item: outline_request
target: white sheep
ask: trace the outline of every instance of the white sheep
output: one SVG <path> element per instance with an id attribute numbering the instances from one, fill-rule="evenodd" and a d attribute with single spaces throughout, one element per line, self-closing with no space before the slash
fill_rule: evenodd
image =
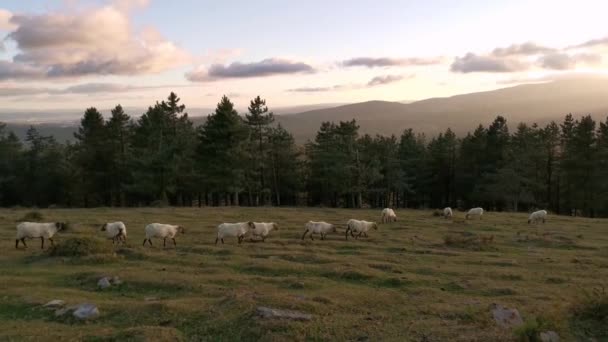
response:
<path id="1" fill-rule="evenodd" d="M 102 226 L 101 231 L 105 231 L 108 239 L 112 239 L 112 243 L 126 243 L 127 234 L 127 230 L 125 224 L 120 221 L 112 222 L 106 223 Z"/>
<path id="2" fill-rule="evenodd" d="M 532 223 L 536 223 L 540 221 L 542 221 L 542 223 L 545 223 L 547 214 L 547 211 L 545 210 L 538 210 L 540 211 L 536 211 L 530 214 L 528 221 L 528 224 Z"/>
<path id="3" fill-rule="evenodd" d="M 444 218 L 448 219 L 447 218 L 449 217 L 450 219 L 453 215 L 452 209 L 450 207 L 446 207 L 445 209 L 444 207 L 443 214 Z"/>
<path id="4" fill-rule="evenodd" d="M 253 222 L 254 226 L 251 231 L 252 235 L 253 236 L 257 237 L 261 237 L 262 241 L 265 241 L 265 239 L 272 230 L 279 230 L 278 226 L 276 223 L 272 222 L 267 223 L 265 222 Z"/>
<path id="5" fill-rule="evenodd" d="M 475 207 L 477 208 L 473 208 L 468 211 L 465 217 L 465 219 L 469 219 L 470 216 L 478 216 L 481 221 L 483 213 L 484 212 L 483 208 L 479 207 Z"/>
<path id="6" fill-rule="evenodd" d="M 237 237 L 238 244 L 241 244 L 243 240 L 245 235 L 249 232 L 249 229 L 254 229 L 255 227 L 253 222 L 242 222 L 238 223 L 223 223 L 217 226 L 217 236 L 215 242 L 216 246 L 219 240 L 224 244 L 224 237 Z"/>
<path id="7" fill-rule="evenodd" d="M 44 239 L 46 238 L 50 241 L 52 246 L 54 246 L 54 242 L 52 238 L 57 232 L 66 229 L 66 224 L 61 222 L 51 223 L 20 222 L 17 226 L 17 230 L 15 248 L 17 248 L 20 240 L 26 249 L 27 247 L 25 240 L 27 238 L 41 238 L 41 249 L 45 248 L 44 247 Z"/>
<path id="8" fill-rule="evenodd" d="M 367 232 L 371 228 L 377 230 L 378 226 L 375 222 L 371 222 L 351 219 L 347 223 L 347 228 L 345 234 L 346 240 L 348 240 L 348 235 L 350 231 L 351 236 L 357 239 L 362 235 L 367 237 Z M 355 236 L 354 233 L 359 233 Z"/>
<path id="9" fill-rule="evenodd" d="M 185 229 L 178 225 L 173 225 L 156 223 L 152 223 L 145 227 L 145 233 L 146 237 L 143 242 L 144 247 L 146 242 L 147 241 L 152 247 L 151 237 L 163 238 L 163 247 L 166 247 L 166 239 L 168 238 L 172 239 L 175 247 L 176 245 L 175 236 L 179 233 L 185 234 Z"/>
<path id="10" fill-rule="evenodd" d="M 331 232 L 337 232 L 336 227 L 332 224 L 324 222 L 309 221 L 305 226 L 305 230 L 302 236 L 303 241 L 306 235 L 306 234 L 310 232 L 310 239 L 314 241 L 313 234 L 321 234 L 321 240 L 324 240 L 326 235 Z"/>
<path id="11" fill-rule="evenodd" d="M 381 222 L 384 223 L 396 222 L 397 221 L 397 217 L 393 209 L 389 208 L 386 208 L 382 210 L 381 217 Z"/>

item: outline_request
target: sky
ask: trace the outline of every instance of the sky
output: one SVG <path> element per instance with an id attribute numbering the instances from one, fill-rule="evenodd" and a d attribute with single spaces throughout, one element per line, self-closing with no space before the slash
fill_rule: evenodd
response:
<path id="1" fill-rule="evenodd" d="M 325 0 L 294 1 L 110 0 L 83 1 L 2 0 L 0 8 L 0 110 L 84 109 L 93 106 L 104 109 L 120 104 L 126 107 L 145 108 L 175 91 L 188 107 L 213 108 L 222 95 L 228 95 L 239 108 L 246 108 L 250 99 L 258 95 L 266 99 L 270 108 L 329 103 L 349 103 L 373 100 L 408 101 L 495 89 L 520 84 L 591 74 L 604 74 L 608 69 L 608 29 L 605 24 L 607 1 L 513 0 L 500 2 L 444 0 L 411 1 Z"/>

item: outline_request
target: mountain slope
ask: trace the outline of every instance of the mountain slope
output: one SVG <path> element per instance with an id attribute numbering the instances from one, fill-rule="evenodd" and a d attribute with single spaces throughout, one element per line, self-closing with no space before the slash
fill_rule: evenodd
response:
<path id="1" fill-rule="evenodd" d="M 444 131 L 449 127 L 460 136 L 472 130 L 479 124 L 486 126 L 498 115 L 506 117 L 512 131 L 519 122 L 546 124 L 552 120 L 560 122 L 568 112 L 576 115 L 591 114 L 598 120 L 604 120 L 608 112 L 608 78 L 582 78 L 556 81 L 549 83 L 523 85 L 491 91 L 459 95 L 445 98 L 434 98 L 405 104 L 399 102 L 373 101 L 312 110 L 294 114 L 276 115 L 277 122 L 293 133 L 297 141 L 301 143 L 313 138 L 323 121 L 344 121 L 356 119 L 361 128 L 362 133 L 390 135 L 399 134 L 406 128 L 412 128 L 417 132 L 422 132 L 432 136 Z M 55 134 L 60 141 L 72 138 L 73 126 L 46 124 L 38 126 L 43 135 Z M 9 128 L 14 129 L 22 138 L 28 125 L 9 124 Z M 191 117 L 196 124 L 201 124 L 207 116 Z M 196 114 L 205 112 L 193 110 Z M 274 111 L 279 113 L 288 111 Z"/>
<path id="2" fill-rule="evenodd" d="M 458 134 L 463 134 L 474 129 L 479 124 L 487 125 L 498 115 L 505 116 L 513 129 L 518 122 L 546 124 L 552 120 L 561 121 L 568 112 L 578 115 L 591 114 L 601 120 L 608 112 L 608 79 L 589 78 L 589 79 L 564 80 L 548 83 L 523 85 L 491 91 L 467 94 L 444 98 L 433 98 L 406 104 L 394 102 L 373 101 L 288 115 L 279 117 L 279 121 L 301 141 L 313 137 L 322 121 L 343 121 L 355 118 L 361 127 L 362 133 L 379 134 L 399 134 L 406 128 L 411 128 L 429 135 L 434 135 L 450 127 Z"/>

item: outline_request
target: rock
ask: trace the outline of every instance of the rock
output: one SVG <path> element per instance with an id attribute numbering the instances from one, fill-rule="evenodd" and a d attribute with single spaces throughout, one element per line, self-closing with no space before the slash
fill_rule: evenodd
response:
<path id="1" fill-rule="evenodd" d="M 65 305 L 65 301 L 57 299 L 53 300 L 52 300 L 47 303 L 43 305 L 43 307 L 52 308 L 60 308 L 64 306 Z"/>
<path id="2" fill-rule="evenodd" d="M 523 320 L 517 309 L 510 309 L 498 304 L 492 304 L 492 313 L 495 320 L 497 324 L 504 328 L 510 328 L 519 326 L 523 324 Z"/>
<path id="3" fill-rule="evenodd" d="M 160 299 L 157 297 L 146 297 L 145 296 L 144 301 L 157 301 Z"/>
<path id="4" fill-rule="evenodd" d="M 73 312 L 73 316 L 79 319 L 84 320 L 91 319 L 96 317 L 100 314 L 98 308 L 93 304 L 85 303 L 77 306 Z"/>
<path id="5" fill-rule="evenodd" d="M 560 338 L 558 334 L 554 331 L 548 331 L 544 332 L 541 332 L 540 334 L 540 338 L 541 342 L 559 342 L 560 340 Z"/>
<path id="6" fill-rule="evenodd" d="M 104 277 L 100 279 L 99 280 L 97 284 L 97 285 L 100 289 L 104 289 L 108 288 L 112 286 L 108 277 Z"/>
<path id="7" fill-rule="evenodd" d="M 111 281 L 112 284 L 115 285 L 121 285 L 123 283 L 121 279 L 118 276 L 114 276 Z"/>
<path id="8" fill-rule="evenodd" d="M 286 319 L 302 321 L 309 321 L 312 319 L 312 315 L 296 311 L 275 309 L 260 306 L 256 308 L 257 314 L 262 318 Z"/>

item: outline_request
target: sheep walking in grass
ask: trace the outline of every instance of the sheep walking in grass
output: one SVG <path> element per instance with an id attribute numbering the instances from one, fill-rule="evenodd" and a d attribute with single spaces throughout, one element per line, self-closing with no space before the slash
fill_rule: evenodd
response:
<path id="1" fill-rule="evenodd" d="M 163 238 L 163 247 L 166 247 L 166 239 L 169 238 L 173 241 L 175 247 L 176 245 L 175 236 L 179 233 L 185 234 L 184 228 L 178 225 L 173 225 L 156 223 L 152 223 L 145 227 L 145 233 L 146 237 L 143 242 L 144 247 L 147 241 L 152 247 L 151 238 L 155 237 L 158 238 Z"/>
<path id="2" fill-rule="evenodd" d="M 449 207 L 445 207 L 443 211 L 443 215 L 445 219 L 450 218 L 452 218 L 453 214 L 452 209 Z"/>
<path id="3" fill-rule="evenodd" d="M 267 237 L 272 230 L 279 230 L 278 226 L 276 223 L 272 222 L 267 223 L 265 222 L 253 222 L 254 226 L 251 231 L 252 235 L 252 237 L 260 237 L 262 240 L 263 243 Z"/>
<path id="4" fill-rule="evenodd" d="M 332 224 L 324 222 L 320 222 L 310 221 L 305 225 L 305 230 L 302 236 L 302 241 L 309 232 L 310 234 L 310 239 L 314 241 L 313 234 L 321 234 L 321 240 L 324 240 L 326 235 L 331 232 L 337 232 L 336 227 Z"/>
<path id="5" fill-rule="evenodd" d="M 536 211 L 530 214 L 528 221 L 528 224 L 533 223 L 537 223 L 542 221 L 542 223 L 545 223 L 547 214 L 547 211 L 545 210 L 538 210 L 540 211 Z"/>
<path id="6" fill-rule="evenodd" d="M 52 246 L 54 246 L 53 236 L 59 231 L 66 229 L 66 224 L 61 222 L 51 223 L 20 222 L 17 226 L 17 232 L 16 239 L 15 248 L 18 248 L 19 242 L 20 240 L 26 249 L 27 245 L 25 241 L 26 238 L 41 238 L 41 249 L 44 249 L 44 238 L 48 239 L 51 243 Z"/>
<path id="7" fill-rule="evenodd" d="M 478 216 L 479 218 L 479 220 L 481 220 L 484 212 L 483 208 L 479 207 L 475 208 L 473 208 L 468 211 L 465 217 L 465 219 L 469 219 L 472 216 Z"/>
<path id="8" fill-rule="evenodd" d="M 386 208 L 382 210 L 381 217 L 381 222 L 384 223 L 388 223 L 395 222 L 397 221 L 397 217 L 393 209 L 390 208 Z"/>
<path id="9" fill-rule="evenodd" d="M 126 227 L 123 222 L 118 221 L 114 222 L 105 223 L 100 230 L 105 232 L 108 239 L 111 239 L 113 244 L 122 242 L 123 244 L 126 243 L 127 233 Z"/>
<path id="10" fill-rule="evenodd" d="M 347 228 L 345 234 L 346 241 L 348 239 L 348 235 L 350 232 L 351 237 L 355 237 L 357 239 L 363 235 L 364 237 L 368 237 L 367 232 L 372 228 L 376 230 L 378 229 L 378 225 L 374 222 L 363 221 L 361 220 L 350 219 L 347 223 Z"/>
<path id="11" fill-rule="evenodd" d="M 243 240 L 245 235 L 249 232 L 250 229 L 255 229 L 255 226 L 253 222 L 242 222 L 238 223 L 223 223 L 217 226 L 217 236 L 215 242 L 216 246 L 219 240 L 224 244 L 224 237 L 237 237 L 238 244 L 241 244 Z"/>

